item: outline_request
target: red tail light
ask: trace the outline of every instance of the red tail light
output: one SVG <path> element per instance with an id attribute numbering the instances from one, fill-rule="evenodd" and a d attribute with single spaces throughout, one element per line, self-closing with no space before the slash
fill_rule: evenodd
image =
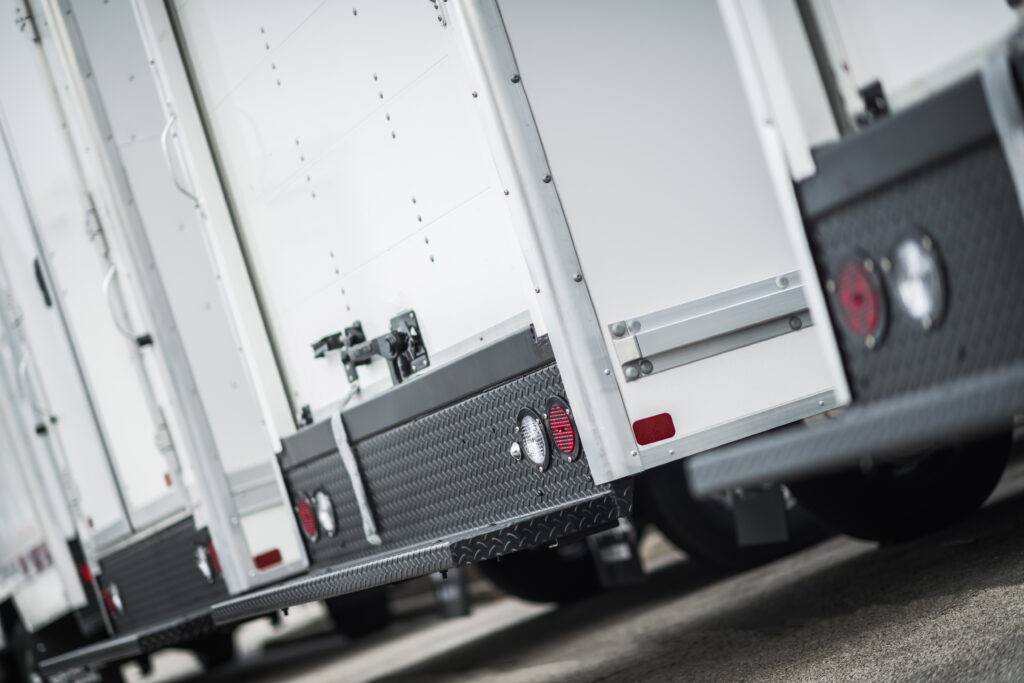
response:
<path id="1" fill-rule="evenodd" d="M 886 315 L 884 295 L 879 281 L 875 273 L 874 262 L 868 259 L 849 262 L 840 269 L 835 288 L 843 323 L 848 331 L 858 337 L 862 338 L 867 349 L 874 348 L 881 339 Z"/>
<path id="2" fill-rule="evenodd" d="M 79 572 L 82 579 L 85 584 L 90 585 L 94 582 L 95 578 L 90 566 L 87 562 L 82 562 L 79 566 Z"/>
<path id="3" fill-rule="evenodd" d="M 313 542 L 317 541 L 319 537 L 319 530 L 315 512 L 310 497 L 302 493 L 296 505 L 296 510 L 302 530 L 308 539 Z"/>
<path id="4" fill-rule="evenodd" d="M 556 450 L 572 461 L 578 453 L 580 445 L 578 435 L 567 404 L 559 398 L 554 397 L 548 400 L 547 408 L 548 424 L 552 442 Z"/>

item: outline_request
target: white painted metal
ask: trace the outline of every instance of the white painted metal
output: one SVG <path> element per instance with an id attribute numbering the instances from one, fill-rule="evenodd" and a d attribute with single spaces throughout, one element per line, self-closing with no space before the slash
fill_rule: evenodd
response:
<path id="1" fill-rule="evenodd" d="M 350 6 L 313 2 L 238 2 L 178 4 L 181 27 L 239 217 L 295 403 L 308 404 L 320 415 L 350 392 L 337 358 L 313 359 L 310 343 L 359 319 L 370 337 L 386 332 L 390 317 L 408 308 L 416 311 L 432 358 L 457 345 L 464 354 L 492 340 L 479 333 L 531 308 L 530 286 L 504 198 L 474 110 L 470 87 L 431 5 L 415 0 Z M 380 360 L 359 369 L 364 396 L 390 376 Z"/>
<path id="2" fill-rule="evenodd" d="M 76 344 L 99 420 L 135 527 L 155 521 L 163 510 L 180 508 L 184 497 L 176 485 L 168 487 L 164 475 L 174 473 L 156 441 L 160 426 L 154 421 L 154 407 L 134 344 L 120 336 L 109 304 L 117 306 L 116 314 L 124 315 L 121 283 L 109 283 L 106 293 L 103 284 L 112 262 L 109 249 L 81 181 L 76 161 L 69 147 L 47 75 L 30 35 L 5 25 L 0 47 L 4 55 L 0 69 L 0 95 L 12 156 L 2 164 L 3 192 L 14 193 L 17 182 L 13 174 L 17 171 L 35 216 L 31 219 L 21 198 L 13 194 L 5 205 L 10 217 L 5 236 L 6 254 L 24 292 L 18 296 L 24 301 L 39 302 L 33 278 L 26 283 L 35 256 L 53 276 L 52 287 Z M 118 494 L 112 491 L 103 448 L 89 432 L 89 413 L 65 403 L 70 428 L 81 434 L 81 451 L 72 456 L 73 476 L 88 498 L 83 500 L 84 512 L 98 534 L 113 528 L 125 528 L 118 509 Z M 61 383 L 78 375 L 62 375 L 71 360 L 65 348 L 63 358 L 46 367 L 48 395 L 61 396 Z M 57 309 L 49 309 L 49 320 L 32 317 L 37 345 L 60 327 Z"/>
<path id="3" fill-rule="evenodd" d="M 795 206 L 791 188 L 780 196 L 777 175 L 791 184 L 787 169 L 773 164 L 779 150 L 765 146 L 760 128 L 769 112 L 753 112 L 747 82 L 720 12 L 713 1 L 679 3 L 654 0 L 631 4 L 629 13 L 614 1 L 546 3 L 533 0 L 500 3 L 502 16 L 587 283 L 609 348 L 613 343 L 606 326 L 796 270 L 814 273 L 800 225 L 788 226 Z M 692 437 L 705 448 L 716 444 L 698 436 L 715 429 L 722 443 L 752 433 L 742 420 L 756 414 L 782 415 L 778 408 L 798 403 L 811 413 L 846 401 L 845 381 L 828 325 L 819 325 L 628 383 L 616 367 L 616 377 L 631 421 L 666 412 L 673 416 L 678 440 L 640 449 L 645 467 L 689 453 L 684 440 Z M 826 316 L 821 293 L 808 297 L 814 320 Z M 823 404 L 807 407 L 806 397 L 827 394 Z M 736 421 L 734 433 L 721 433 L 720 426 Z"/>
<path id="4" fill-rule="evenodd" d="M 1018 14 L 1003 0 L 975 0 L 968 2 L 953 0 L 814 0 L 814 6 L 826 39 L 835 72 L 839 75 L 846 106 L 852 117 L 864 108 L 856 90 L 875 80 L 881 81 L 892 108 L 899 109 L 915 102 L 980 66 L 988 50 L 1019 23 Z"/>
<path id="5" fill-rule="evenodd" d="M 113 210 L 107 235 L 123 258 L 116 266 L 138 294 L 134 333 L 146 330 L 157 340 L 146 352 L 154 394 L 166 398 L 167 434 L 182 458 L 197 525 L 208 526 L 219 556 L 229 590 L 237 591 L 299 571 L 307 562 L 280 475 L 260 517 L 278 519 L 254 535 L 237 513 L 227 476 L 257 464 L 274 465 L 277 435 L 265 389 L 254 388 L 254 364 L 247 361 L 248 341 L 240 336 L 231 308 L 217 259 L 223 257 L 206 238 L 207 205 L 194 205 L 215 196 L 179 192 L 193 183 L 175 141 L 185 119 L 176 115 L 157 68 L 150 19 L 127 4 L 102 5 L 61 1 L 43 6 L 55 34 L 47 60 L 69 81 L 74 97 L 64 98 L 64 107 L 86 121 L 76 139 L 81 154 L 97 151 L 92 183 L 104 189 Z M 282 564 L 260 571 L 255 568 L 251 547 L 271 543 L 282 554 Z"/>

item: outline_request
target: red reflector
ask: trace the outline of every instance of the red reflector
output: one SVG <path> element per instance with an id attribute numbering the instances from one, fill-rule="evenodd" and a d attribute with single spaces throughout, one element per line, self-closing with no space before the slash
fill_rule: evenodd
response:
<path id="1" fill-rule="evenodd" d="M 210 559 L 211 565 L 215 573 L 221 573 L 221 566 L 216 552 L 213 544 L 211 540 L 207 545 L 208 554 Z"/>
<path id="2" fill-rule="evenodd" d="M 169 473 L 165 473 L 164 478 L 166 485 L 166 486 L 171 487 L 172 485 L 172 479 L 170 474 Z"/>
<path id="3" fill-rule="evenodd" d="M 841 270 L 838 277 L 838 298 L 844 322 L 849 330 L 858 336 L 877 335 L 882 321 L 883 306 L 880 289 L 876 279 L 864 264 L 858 261 L 847 263 Z"/>
<path id="4" fill-rule="evenodd" d="M 86 584 L 92 584 L 94 581 L 94 576 L 92 570 L 87 562 L 84 562 L 79 565 L 79 572 L 82 579 Z"/>
<path id="5" fill-rule="evenodd" d="M 567 454 L 571 454 L 575 451 L 577 443 L 577 436 L 567 411 L 563 406 L 557 403 L 552 403 L 548 409 L 549 424 L 553 443 L 560 452 Z"/>
<path id="6" fill-rule="evenodd" d="M 282 559 L 281 553 L 278 549 L 274 549 L 254 557 L 254 563 L 257 569 L 264 569 L 277 564 L 281 563 Z"/>
<path id="7" fill-rule="evenodd" d="M 676 434 L 676 432 L 671 415 L 667 413 L 660 414 L 638 420 L 633 423 L 633 429 L 635 438 L 640 446 L 670 438 Z"/>

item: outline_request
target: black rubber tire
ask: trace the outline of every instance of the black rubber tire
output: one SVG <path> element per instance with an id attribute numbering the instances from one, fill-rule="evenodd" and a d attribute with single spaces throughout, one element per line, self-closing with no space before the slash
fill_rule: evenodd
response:
<path id="1" fill-rule="evenodd" d="M 527 601 L 547 603 L 567 603 L 598 593 L 602 588 L 594 561 L 585 542 L 579 541 L 552 548 L 538 548 L 526 550 L 482 562 L 477 565 L 483 575 L 504 592 Z"/>
<path id="2" fill-rule="evenodd" d="M 232 630 L 212 633 L 197 641 L 192 642 L 188 647 L 195 653 L 206 671 L 211 671 L 232 662 L 235 658 L 236 653 Z"/>
<path id="3" fill-rule="evenodd" d="M 338 632 L 350 639 L 360 638 L 382 630 L 388 626 L 392 620 L 388 604 L 387 588 L 382 586 L 325 600 L 325 604 Z"/>
<path id="4" fill-rule="evenodd" d="M 862 539 L 890 543 L 912 539 L 962 520 L 981 507 L 999 481 L 1012 448 L 1012 431 L 1007 431 L 959 445 L 943 448 L 903 466 L 880 464 L 867 473 L 854 470 L 793 484 L 790 488 L 803 505 L 820 519 L 842 533 Z"/>
<path id="5" fill-rule="evenodd" d="M 639 504 L 650 519 L 670 541 L 696 561 L 726 571 L 735 571 L 766 563 L 821 541 L 829 536 L 829 530 L 798 505 L 794 505 L 787 510 L 789 537 L 788 542 L 746 546 L 740 547 L 737 542 L 733 513 L 724 502 L 716 499 L 698 500 L 691 496 L 684 467 L 676 461 L 643 474 L 638 488 Z"/>

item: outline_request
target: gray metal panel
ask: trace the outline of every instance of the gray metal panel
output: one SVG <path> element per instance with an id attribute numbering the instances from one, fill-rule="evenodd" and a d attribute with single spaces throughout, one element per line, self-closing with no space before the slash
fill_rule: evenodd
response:
<path id="1" fill-rule="evenodd" d="M 834 418 L 804 425 L 796 425 L 729 445 L 691 458 L 686 461 L 691 489 L 695 495 L 704 496 L 729 488 L 757 485 L 766 482 L 784 482 L 854 466 L 863 457 L 899 453 L 948 441 L 960 440 L 1011 426 L 1014 415 L 1024 413 L 1024 363 L 1017 363 L 894 397 L 848 408 Z"/>
<path id="2" fill-rule="evenodd" d="M 398 550 L 454 534 L 467 533 L 484 524 L 503 524 L 512 519 L 583 500 L 608 489 L 594 484 L 589 477 L 587 454 L 571 463 L 556 455 L 547 471 L 540 473 L 526 461 L 509 456 L 517 412 L 525 406 L 543 413 L 547 398 L 564 394 L 557 367 L 549 365 L 393 429 L 352 444 L 384 547 L 369 545 L 364 536 L 359 508 L 345 467 L 336 452 L 284 470 L 285 477 L 294 501 L 299 494 L 324 489 L 333 500 L 339 525 L 335 536 L 306 544 L 313 568 L 335 565 L 388 550 Z M 322 445 L 311 439 L 310 444 L 316 448 Z"/>
<path id="3" fill-rule="evenodd" d="M 125 606 L 124 614 L 114 618 L 114 627 L 119 634 L 143 628 L 206 606 L 228 594 L 222 577 L 218 575 L 212 584 L 208 583 L 195 564 L 194 548 L 209 541 L 209 536 L 204 530 L 195 530 L 193 519 L 189 517 L 166 529 L 101 560 L 101 585 L 116 583 Z"/>

